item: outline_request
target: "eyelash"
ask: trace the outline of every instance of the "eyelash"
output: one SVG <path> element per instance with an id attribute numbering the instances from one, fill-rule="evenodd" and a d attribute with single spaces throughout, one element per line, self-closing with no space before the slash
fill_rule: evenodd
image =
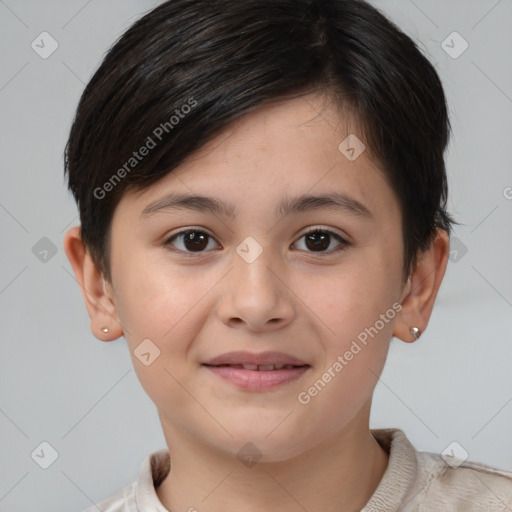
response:
<path id="1" fill-rule="evenodd" d="M 310 228 L 300 236 L 298 240 L 312 233 L 325 233 L 335 238 L 340 244 L 334 249 L 327 251 L 305 251 L 312 254 L 327 255 L 331 255 L 345 250 L 350 244 L 338 234 L 328 229 L 317 227 Z M 172 246 L 172 242 L 179 237 L 191 233 L 198 233 L 203 234 L 211 239 L 215 238 L 201 229 L 193 229 L 189 228 L 178 232 L 170 236 L 164 243 L 165 246 Z M 210 251 L 184 251 L 180 249 L 173 248 L 169 249 L 191 257 L 196 257 Z"/>

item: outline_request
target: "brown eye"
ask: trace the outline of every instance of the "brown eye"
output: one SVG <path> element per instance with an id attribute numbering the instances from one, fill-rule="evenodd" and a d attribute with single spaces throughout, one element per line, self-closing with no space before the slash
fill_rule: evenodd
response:
<path id="1" fill-rule="evenodd" d="M 198 253 L 206 251 L 205 250 L 213 239 L 209 234 L 199 230 L 187 230 L 175 234 L 168 239 L 165 243 L 165 245 L 172 245 L 182 252 L 194 252 Z M 177 240 L 177 244 L 173 243 Z"/>
<path id="2" fill-rule="evenodd" d="M 345 249 L 348 244 L 341 236 L 329 230 L 314 228 L 303 235 L 299 240 L 304 239 L 304 244 L 306 252 L 325 252 L 330 254 L 341 250 Z M 338 241 L 338 245 L 330 249 L 329 248 L 334 240 Z"/>

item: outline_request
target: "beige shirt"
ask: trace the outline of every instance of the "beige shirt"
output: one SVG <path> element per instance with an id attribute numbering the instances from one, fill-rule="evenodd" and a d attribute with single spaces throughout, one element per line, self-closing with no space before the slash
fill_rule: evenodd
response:
<path id="1" fill-rule="evenodd" d="M 448 458 L 446 463 L 441 455 L 427 452 L 418 452 L 400 429 L 372 429 L 372 434 L 379 443 L 389 454 L 388 466 L 376 490 L 361 512 L 438 512 L 462 511 L 467 512 L 512 512 L 512 472 L 496 469 L 483 464 L 465 461 L 460 464 L 460 460 Z M 164 480 L 170 469 L 169 451 L 165 449 L 152 453 L 145 458 L 137 480 L 110 498 L 83 512 L 97 512 L 98 508 L 104 512 L 169 512 L 159 501 L 155 488 Z M 190 512 L 195 510 L 191 507 Z"/>

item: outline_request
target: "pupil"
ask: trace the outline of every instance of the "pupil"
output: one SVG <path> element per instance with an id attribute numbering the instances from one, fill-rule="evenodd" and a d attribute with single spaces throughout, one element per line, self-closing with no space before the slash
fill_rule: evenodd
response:
<path id="1" fill-rule="evenodd" d="M 184 239 L 185 238 L 184 242 L 188 249 L 195 250 L 200 250 L 204 249 L 207 245 L 207 236 L 203 233 L 194 232 L 190 232 L 184 235 Z"/>
<path id="2" fill-rule="evenodd" d="M 323 233 L 318 231 L 318 232 L 309 233 L 306 238 L 306 244 L 309 249 L 315 249 L 326 250 L 329 245 L 329 239 L 330 235 Z M 309 241 L 313 241 L 313 246 L 310 246 Z"/>

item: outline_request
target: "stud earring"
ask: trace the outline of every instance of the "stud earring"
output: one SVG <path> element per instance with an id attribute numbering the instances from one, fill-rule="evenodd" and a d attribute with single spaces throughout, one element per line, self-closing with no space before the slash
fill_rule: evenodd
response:
<path id="1" fill-rule="evenodd" d="M 422 333 L 420 329 L 416 327 L 411 327 L 410 330 L 411 335 L 413 335 L 417 341 L 418 338 L 419 339 Z"/>
<path id="2" fill-rule="evenodd" d="M 107 327 L 103 327 L 102 330 L 104 333 L 108 333 L 109 332 L 109 328 Z"/>

